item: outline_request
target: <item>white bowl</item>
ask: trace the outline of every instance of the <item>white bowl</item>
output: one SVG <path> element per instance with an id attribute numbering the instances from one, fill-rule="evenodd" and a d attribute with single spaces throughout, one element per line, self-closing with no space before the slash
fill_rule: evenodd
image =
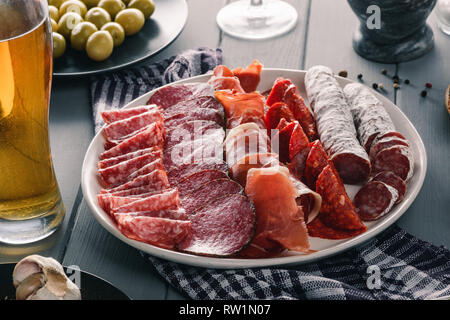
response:
<path id="1" fill-rule="evenodd" d="M 365 233 L 352 238 L 341 240 L 329 240 L 312 237 L 310 238 L 311 248 L 317 252 L 306 254 L 294 252 L 289 252 L 279 257 L 259 259 L 224 258 L 203 257 L 164 249 L 148 244 L 129 239 L 122 234 L 109 216 L 99 207 L 96 196 L 101 189 L 96 177 L 98 157 L 104 150 L 104 139 L 101 134 L 97 134 L 92 141 L 85 156 L 82 171 L 82 188 L 85 199 L 94 216 L 102 226 L 120 240 L 153 256 L 179 263 L 201 267 L 230 269 L 300 264 L 315 261 L 344 251 L 372 238 L 395 222 L 409 207 L 413 203 L 421 188 L 426 174 L 427 162 L 426 151 L 421 138 L 414 126 L 398 107 L 385 97 L 377 92 L 373 91 L 376 96 L 380 100 L 391 117 L 398 131 L 402 133 L 410 142 L 415 161 L 414 175 L 408 183 L 407 192 L 403 201 L 393 207 L 390 213 L 376 221 L 365 223 L 368 229 Z M 306 98 L 304 83 L 305 71 L 280 69 L 263 69 L 261 75 L 261 82 L 257 90 L 263 92 L 270 89 L 275 79 L 280 76 L 291 79 L 297 86 L 302 96 Z M 156 90 L 153 90 L 129 103 L 125 108 L 144 105 Z M 207 82 L 211 75 L 203 75 L 176 82 L 176 83 Z M 352 199 L 360 187 L 346 185 L 347 192 Z M 352 82 L 346 78 L 336 77 L 342 87 Z"/>

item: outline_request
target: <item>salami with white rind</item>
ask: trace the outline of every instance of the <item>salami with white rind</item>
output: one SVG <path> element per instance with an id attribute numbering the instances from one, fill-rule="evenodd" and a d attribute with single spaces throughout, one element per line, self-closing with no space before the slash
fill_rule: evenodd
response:
<path id="1" fill-rule="evenodd" d="M 372 221 L 380 218 L 389 212 L 397 200 L 398 198 L 398 193 L 396 189 L 380 181 L 371 181 L 362 187 L 355 196 L 354 201 L 355 209 L 359 216 L 364 221 Z"/>
<path id="2" fill-rule="evenodd" d="M 392 171 L 398 176 L 406 182 L 411 178 L 413 174 L 414 164 L 414 160 L 413 155 L 409 147 L 405 146 L 397 145 L 379 151 L 372 162 L 373 174 L 374 175 L 380 172 L 387 171 Z"/>
<path id="3" fill-rule="evenodd" d="M 373 141 L 377 135 L 393 131 L 395 131 L 395 127 L 389 115 L 384 108 L 382 103 L 370 92 L 370 89 L 363 85 L 358 83 L 353 83 L 345 86 L 344 90 L 357 131 L 360 142 L 367 152 L 369 152 Z"/>
<path id="4" fill-rule="evenodd" d="M 351 112 L 342 89 L 339 85 L 332 72 L 329 68 L 322 66 L 316 66 L 309 69 L 305 76 L 305 85 L 311 108 L 313 109 L 321 142 L 334 164 L 342 179 L 345 183 L 354 184 L 366 181 L 370 174 L 371 167 L 368 155 L 363 147 L 359 143 Z"/>

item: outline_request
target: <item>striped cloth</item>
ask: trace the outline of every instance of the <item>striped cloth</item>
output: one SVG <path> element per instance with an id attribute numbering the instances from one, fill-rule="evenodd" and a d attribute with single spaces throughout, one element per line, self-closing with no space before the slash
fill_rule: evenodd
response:
<path id="1" fill-rule="evenodd" d="M 263 268 L 227 270 L 206 269 L 186 266 L 162 260 L 143 253 L 162 277 L 183 294 L 193 299 L 331 299 L 335 300 L 356 299 L 436 299 L 450 296 L 450 253 L 447 249 L 419 240 L 396 226 L 393 226 L 363 245 L 319 262 L 293 267 Z M 92 83 L 91 90 L 96 132 L 103 126 L 100 111 L 121 107 L 132 100 L 154 88 L 177 80 L 205 73 L 211 70 L 222 61 L 222 53 L 220 49 L 201 48 L 196 50 L 189 50 L 179 55 L 148 66 L 123 71 L 95 79 Z"/>

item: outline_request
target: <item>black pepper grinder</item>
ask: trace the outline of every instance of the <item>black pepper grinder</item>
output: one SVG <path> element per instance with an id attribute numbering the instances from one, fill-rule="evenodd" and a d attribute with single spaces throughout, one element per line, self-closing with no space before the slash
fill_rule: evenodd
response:
<path id="1" fill-rule="evenodd" d="M 356 52 L 363 57 L 369 60 L 384 63 L 394 63 L 412 60 L 424 55 L 432 49 L 434 42 L 434 37 L 431 28 L 426 24 L 426 20 L 435 5 L 437 0 L 348 0 L 348 2 L 360 21 L 360 25 L 359 29 L 355 31 L 353 38 L 353 46 Z"/>

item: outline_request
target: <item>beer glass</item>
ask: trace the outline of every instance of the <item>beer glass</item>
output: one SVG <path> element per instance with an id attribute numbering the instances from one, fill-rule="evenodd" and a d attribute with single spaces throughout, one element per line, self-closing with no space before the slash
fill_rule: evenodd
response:
<path id="1" fill-rule="evenodd" d="M 15 244 L 29 243 L 45 238 L 56 230 L 63 219 L 65 211 L 61 198 L 53 167 L 50 149 L 48 127 L 49 103 L 52 75 L 52 35 L 48 12 L 47 0 L 0 0 L 0 242 Z"/>

